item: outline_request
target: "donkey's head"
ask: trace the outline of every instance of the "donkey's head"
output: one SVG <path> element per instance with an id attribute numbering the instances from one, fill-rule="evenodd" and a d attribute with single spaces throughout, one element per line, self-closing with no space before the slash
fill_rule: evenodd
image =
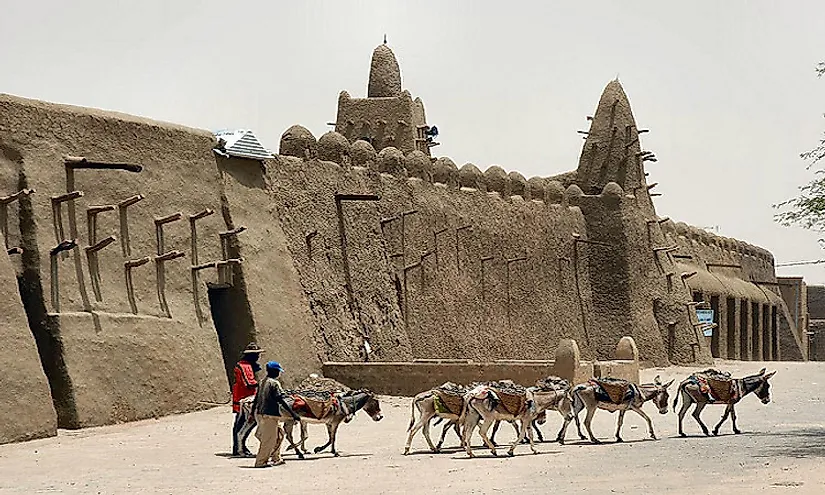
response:
<path id="1" fill-rule="evenodd" d="M 652 401 L 658 409 L 660 414 L 666 414 L 668 411 L 669 394 L 667 388 L 675 381 L 673 380 L 663 384 L 660 380 L 660 377 L 657 375 L 652 386 L 655 391 L 655 395 L 653 396 Z"/>
<path id="2" fill-rule="evenodd" d="M 756 388 L 755 393 L 760 400 L 763 404 L 767 404 L 771 401 L 770 394 L 770 388 L 769 379 L 775 375 L 776 371 L 766 374 L 765 373 L 766 369 L 764 367 L 754 378 L 759 380 L 758 388 Z"/>
<path id="3" fill-rule="evenodd" d="M 380 407 L 379 402 L 375 396 L 375 394 L 367 390 L 363 392 L 369 395 L 363 409 L 375 422 L 380 421 L 383 417 Z"/>

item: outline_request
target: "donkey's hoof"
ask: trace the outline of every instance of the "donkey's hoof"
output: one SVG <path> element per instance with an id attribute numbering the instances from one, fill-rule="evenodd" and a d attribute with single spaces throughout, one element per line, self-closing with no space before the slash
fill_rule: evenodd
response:
<path id="1" fill-rule="evenodd" d="M 650 438 L 654 440 L 658 440 L 658 439 L 655 434 L 651 434 Z"/>
<path id="2" fill-rule="evenodd" d="M 312 451 L 316 454 L 320 453 L 323 449 L 321 447 L 317 447 Z"/>
<path id="3" fill-rule="evenodd" d="M 734 434 L 740 434 L 742 433 L 741 430 L 736 429 L 738 430 L 733 430 Z"/>
<path id="4" fill-rule="evenodd" d="M 585 435 L 581 435 L 579 436 L 580 440 L 587 440 L 587 437 L 583 436 Z"/>
<path id="5" fill-rule="evenodd" d="M 679 436 L 685 438 L 683 437 L 687 437 L 688 436 L 684 433 L 683 432 L 679 432 Z"/>
<path id="6" fill-rule="evenodd" d="M 621 443 L 625 441 L 620 437 L 616 437 L 616 443 Z"/>
<path id="7" fill-rule="evenodd" d="M 497 451 L 493 450 L 491 452 L 492 456 L 497 457 Z"/>
<path id="8" fill-rule="evenodd" d="M 341 454 L 340 453 L 336 451 L 337 452 L 333 452 L 333 456 L 336 457 L 340 457 Z"/>
<path id="9" fill-rule="evenodd" d="M 712 433 L 713 433 L 714 436 L 718 436 L 719 432 L 717 429 L 714 429 Z"/>
<path id="10" fill-rule="evenodd" d="M 510 457 L 514 457 L 514 452 L 512 451 L 508 451 L 507 454 Z"/>

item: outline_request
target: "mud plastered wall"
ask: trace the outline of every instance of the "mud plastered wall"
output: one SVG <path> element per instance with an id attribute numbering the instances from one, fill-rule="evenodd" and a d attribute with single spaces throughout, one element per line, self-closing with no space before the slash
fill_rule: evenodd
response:
<path id="1" fill-rule="evenodd" d="M 22 301 L 50 383 L 60 426 L 69 428 L 132 420 L 196 408 L 199 400 L 221 400 L 228 389 L 216 335 L 208 316 L 198 323 L 192 298 L 190 270 L 191 242 L 187 216 L 209 208 L 220 212 L 220 188 L 211 149 L 215 143 L 209 133 L 107 112 L 51 104 L 4 95 L 0 97 L 0 138 L 5 154 L 19 157 L 11 164 L 4 160 L 0 191 L 34 188 L 37 192 L 20 200 L 10 215 L 9 242 L 24 248 L 18 275 L 20 295 L 14 286 L 2 285 L 3 297 Z M 184 256 L 165 262 L 165 292 L 170 318 L 160 302 L 154 258 L 158 253 L 155 218 L 182 212 L 182 219 L 164 225 L 164 252 L 180 250 Z M 217 232 L 225 228 L 221 215 L 211 215 L 198 223 L 200 260 L 218 260 L 220 253 Z M 75 170 L 73 185 L 64 164 L 64 156 L 81 156 L 98 162 L 142 165 L 142 172 L 91 169 Z M 97 251 L 100 295 L 94 294 L 87 248 L 113 234 L 117 240 Z M 124 262 L 150 256 L 148 263 L 134 269 L 134 296 L 138 314 L 133 314 L 126 288 Z M 128 228 L 128 244 L 117 205 L 139 194 L 144 198 L 128 207 L 125 224 Z M 91 207 L 113 205 L 96 215 L 97 231 L 90 233 L 87 218 Z M 49 252 L 63 241 L 76 239 L 79 246 L 53 256 Z M 200 303 L 208 309 L 205 290 Z"/>
<path id="2" fill-rule="evenodd" d="M 639 208 L 636 197 L 626 195 L 616 183 L 608 183 L 600 196 L 582 195 L 576 185 L 568 189 L 571 203 L 580 205 L 587 221 L 589 238 L 605 244 L 591 247 L 590 265 L 591 285 L 593 290 L 595 322 L 592 338 L 600 350 L 599 355 L 607 355 L 612 351 L 610 343 L 619 340 L 623 333 L 628 333 L 636 340 L 642 360 L 649 364 L 665 365 L 669 362 L 709 362 L 709 354 L 702 342 L 698 340 L 690 322 L 686 304 L 690 298 L 682 283 L 668 284 L 667 273 L 672 270 L 672 265 L 662 248 L 663 241 L 657 220 L 651 219 L 647 209 Z"/>
<path id="3" fill-rule="evenodd" d="M 264 359 L 276 359 L 287 369 L 282 381 L 288 386 L 296 385 L 310 373 L 319 372 L 321 363 L 327 353 L 322 337 L 317 332 L 311 309 L 312 295 L 304 292 L 290 248 L 289 240 L 279 218 L 279 208 L 272 195 L 272 187 L 264 167 L 260 161 L 237 158 L 217 158 L 222 188 L 222 214 L 229 230 L 245 226 L 247 230 L 232 240 L 230 258 L 243 258 L 243 263 L 234 267 L 234 284 L 230 288 L 212 291 L 212 307 L 220 306 L 223 315 L 217 324 L 228 371 L 232 367 L 240 352 L 249 341 L 254 340 L 265 349 Z"/>
<path id="4" fill-rule="evenodd" d="M 376 156 L 373 150 L 360 154 L 362 142 L 353 147 L 354 168 L 332 162 L 281 156 L 267 164 L 282 223 L 318 328 L 316 345 L 325 350 L 323 360 L 364 360 L 364 339 L 368 340 L 373 360 L 397 361 L 415 358 L 550 359 L 560 338 L 584 339 L 583 318 L 589 318 L 591 305 L 586 252 L 580 253 L 578 292 L 572 257 L 573 232 L 586 237 L 585 221 L 578 208 L 545 203 L 542 187 L 536 201 L 508 195 L 514 188 L 526 196 L 525 182 L 512 187 L 506 173 L 501 181 L 492 181 L 501 192 L 488 192 L 485 176 L 472 166 L 460 174 L 447 158 L 436 161 L 435 180 L 429 159 L 416 152 L 405 156 L 390 147 Z M 377 196 L 381 199 L 343 201 L 341 210 L 355 311 L 350 313 L 335 194 Z M 585 346 L 583 354 L 593 356 L 592 347 Z M 408 177 L 408 170 L 421 177 Z"/>
<path id="5" fill-rule="evenodd" d="M 15 270 L 4 249 L 0 254 L 0 284 L 4 291 L 0 299 L 0 371 L 0 444 L 10 442 L 56 435 L 57 419 L 51 397 L 48 382 L 42 368 L 35 344 L 27 325 L 26 315 L 19 296 L 15 294 L 17 287 Z"/>
<path id="6" fill-rule="evenodd" d="M 717 235 L 680 222 L 667 221 L 662 224 L 668 243 L 676 247 L 671 255 L 677 263 L 677 269 L 683 273 L 697 273 L 686 279 L 686 283 L 692 293 L 701 295 L 703 300 L 714 305 L 718 327 L 713 343 L 715 355 L 732 359 L 775 359 L 794 360 L 803 359 L 804 349 L 788 306 L 781 296 L 775 272 L 773 255 L 767 250 L 735 239 Z M 777 313 L 775 332 L 772 326 L 774 309 Z M 754 316 L 754 304 L 758 309 Z"/>

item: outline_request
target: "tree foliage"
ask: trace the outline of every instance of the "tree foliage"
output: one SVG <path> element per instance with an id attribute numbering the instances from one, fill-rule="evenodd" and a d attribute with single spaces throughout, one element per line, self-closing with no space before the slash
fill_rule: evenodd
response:
<path id="1" fill-rule="evenodd" d="M 775 219 L 781 224 L 787 226 L 797 225 L 807 229 L 825 233 L 825 169 L 818 167 L 814 172 L 814 177 L 809 183 L 799 187 L 799 195 L 793 198 L 772 206 L 780 211 L 775 215 Z M 808 163 L 807 170 L 816 167 L 825 157 L 825 132 L 817 144 L 812 150 L 801 153 L 800 157 Z M 822 77 L 825 73 L 825 62 L 820 62 L 816 68 L 817 76 Z"/>

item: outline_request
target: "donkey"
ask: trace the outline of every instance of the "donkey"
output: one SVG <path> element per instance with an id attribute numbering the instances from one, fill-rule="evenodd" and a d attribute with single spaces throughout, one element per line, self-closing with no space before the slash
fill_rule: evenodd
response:
<path id="1" fill-rule="evenodd" d="M 559 379 L 554 382 L 546 382 L 553 377 L 549 377 L 544 381 L 552 386 L 534 386 L 529 388 L 534 394 L 539 393 L 554 393 L 557 400 L 548 407 L 548 409 L 540 411 L 528 427 L 534 430 L 538 438 L 539 442 L 545 442 L 538 425 L 543 425 L 547 420 L 546 410 L 556 410 L 564 418 L 572 417 L 572 400 L 570 394 L 570 383 L 566 380 Z M 490 439 L 493 445 L 497 445 L 495 441 L 495 437 L 501 421 L 495 421 Z M 519 429 L 514 420 L 509 422 L 514 428 L 518 435 Z M 563 430 L 560 429 L 556 439 L 557 442 L 561 441 Z"/>
<path id="2" fill-rule="evenodd" d="M 462 444 L 470 458 L 474 456 L 470 443 L 470 438 L 475 428 L 479 425 L 479 432 L 484 442 L 494 456 L 498 455 L 495 448 L 486 433 L 495 421 L 520 421 L 519 435 L 507 451 L 509 456 L 513 456 L 515 448 L 526 436 L 529 440 L 531 450 L 534 454 L 538 453 L 534 444 L 532 429 L 527 428 L 538 414 L 548 409 L 558 400 L 557 392 L 534 392 L 528 388 L 525 392 L 524 404 L 519 411 L 512 412 L 504 408 L 499 397 L 499 391 L 492 387 L 479 385 L 465 395 L 465 404 L 460 421 L 462 425 Z"/>
<path id="3" fill-rule="evenodd" d="M 321 418 L 310 417 L 303 408 L 296 411 L 300 418 L 301 428 L 301 441 L 297 444 L 293 441 L 292 431 L 296 422 L 290 415 L 285 415 L 278 418 L 283 422 L 286 438 L 290 445 L 287 450 L 294 447 L 299 458 L 303 459 L 306 452 L 305 446 L 306 436 L 306 423 L 326 424 L 328 434 L 328 442 L 314 449 L 314 453 L 318 454 L 330 446 L 332 454 L 337 457 L 339 454 L 336 449 L 335 442 L 338 428 L 342 422 L 348 422 L 356 412 L 362 409 L 375 421 L 380 421 L 383 417 L 378 400 L 373 393 L 365 389 L 333 394 L 338 404 L 333 407 Z M 254 412 L 251 407 L 251 401 L 243 400 L 241 409 L 246 418 L 247 424 L 254 423 Z M 285 400 L 292 406 L 294 398 L 286 396 Z M 293 392 L 294 395 L 300 395 L 300 392 Z"/>
<path id="4" fill-rule="evenodd" d="M 700 415 L 705 406 L 709 404 L 727 404 L 726 409 L 719 423 L 713 428 L 713 436 L 718 435 L 720 428 L 730 415 L 734 434 L 741 434 L 736 424 L 736 415 L 734 407 L 744 396 L 754 392 L 764 405 L 771 401 L 769 379 L 775 375 L 776 371 L 766 374 L 766 369 L 762 368 L 758 373 L 738 379 L 730 379 L 732 387 L 732 392 L 729 396 L 714 400 L 709 394 L 712 390 L 703 391 L 702 381 L 707 379 L 707 375 L 719 374 L 714 370 L 707 370 L 701 373 L 695 373 L 679 384 L 673 404 L 674 413 L 680 397 L 682 398 L 682 407 L 678 414 L 678 432 L 680 436 L 685 437 L 683 429 L 683 419 L 687 411 L 694 402 L 696 405 L 692 415 L 701 427 L 704 434 L 709 437 L 708 427 L 701 420 Z"/>
<path id="5" fill-rule="evenodd" d="M 591 442 L 597 444 L 602 442 L 593 435 L 591 428 L 592 419 L 597 409 L 602 409 L 611 412 L 619 411 L 616 433 L 616 442 L 623 442 L 621 431 L 626 410 L 632 410 L 644 418 L 648 425 L 650 438 L 656 439 L 651 419 L 642 409 L 643 403 L 653 401 L 661 414 L 667 414 L 669 395 L 667 390 L 674 380 L 662 384 L 658 375 L 653 383 L 637 385 L 621 379 L 620 383 L 626 384 L 627 390 L 620 402 L 614 402 L 606 396 L 601 385 L 595 380 L 591 380 L 587 383 L 578 385 L 572 389 L 571 394 L 573 398 L 573 415 L 575 419 L 579 436 L 582 440 L 586 439 L 581 431 L 581 425 L 579 421 L 579 413 L 586 407 L 587 411 L 584 423 Z M 563 445 L 567 427 L 570 421 L 566 420 L 559 435 L 559 441 Z"/>
<path id="6" fill-rule="evenodd" d="M 408 455 L 410 450 L 412 441 L 414 436 L 419 430 L 423 430 L 423 434 L 431 451 L 438 453 L 442 446 L 446 435 L 450 428 L 453 427 L 457 435 L 461 438 L 459 427 L 460 410 L 458 413 L 445 411 L 443 409 L 436 406 L 437 396 L 439 388 L 434 388 L 420 393 L 413 398 L 411 406 L 411 416 L 408 428 L 408 435 L 403 454 Z M 443 427 L 440 439 L 437 445 L 433 445 L 429 431 L 431 418 L 438 417 L 437 425 L 441 420 L 447 420 L 447 424 Z M 417 409 L 420 415 L 418 422 L 415 421 L 415 413 Z M 454 386 L 458 389 L 464 389 L 464 387 L 458 386 Z M 464 406 L 462 399 L 462 410 Z"/>

